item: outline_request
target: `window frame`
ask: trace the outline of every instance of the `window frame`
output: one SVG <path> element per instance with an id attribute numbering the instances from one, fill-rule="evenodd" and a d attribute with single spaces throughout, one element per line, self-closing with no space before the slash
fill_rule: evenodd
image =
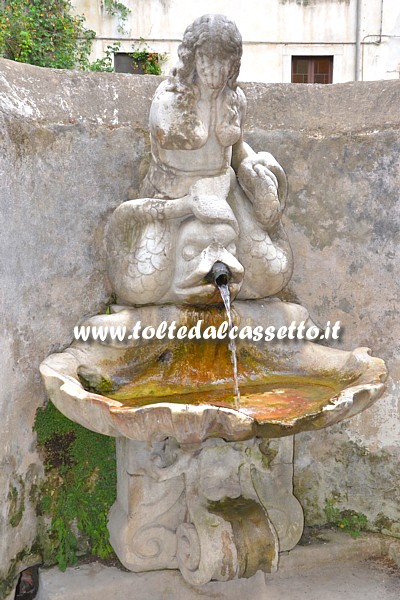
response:
<path id="1" fill-rule="evenodd" d="M 333 83 L 333 75 L 334 55 L 303 55 L 293 54 L 291 62 L 291 82 L 295 83 L 316 84 L 325 85 Z M 328 62 L 328 71 L 325 73 L 316 73 L 317 62 L 322 60 Z M 298 68 L 298 61 L 307 61 L 307 72 L 299 73 Z M 316 76 L 322 76 L 327 77 L 328 81 L 315 81 Z M 295 81 L 296 78 L 300 78 L 302 75 L 307 81 Z"/>

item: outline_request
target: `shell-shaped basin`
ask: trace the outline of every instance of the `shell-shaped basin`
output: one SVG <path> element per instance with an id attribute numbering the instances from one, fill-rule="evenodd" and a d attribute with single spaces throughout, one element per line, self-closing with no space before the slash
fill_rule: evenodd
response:
<path id="1" fill-rule="evenodd" d="M 181 444 L 197 444 L 210 437 L 218 437 L 230 441 L 243 440 L 255 437 L 275 438 L 332 425 L 367 408 L 383 393 L 387 371 L 382 359 L 370 356 L 368 348 L 358 348 L 350 352 L 331 348 L 307 340 L 255 341 L 247 335 L 236 340 L 240 401 L 234 399 L 231 357 L 227 339 L 178 339 L 172 334 L 183 326 L 189 329 L 196 327 L 203 332 L 208 327 L 217 329 L 226 317 L 220 308 L 193 309 L 171 306 L 131 308 L 116 307 L 114 314 L 97 316 L 88 320 L 82 327 L 126 328 L 123 341 L 106 336 L 104 340 L 77 341 L 64 352 L 51 355 L 42 362 L 41 371 L 50 398 L 64 415 L 91 430 L 110 436 L 124 436 L 132 440 L 153 441 L 173 437 Z M 234 322 L 239 329 L 274 326 L 276 330 L 295 321 L 309 323 L 307 311 L 300 306 L 273 299 L 264 301 L 238 302 L 234 304 Z M 139 331 L 139 321 L 142 329 L 151 326 L 166 334 L 148 339 L 128 333 Z M 168 329 L 175 322 L 174 330 Z"/>

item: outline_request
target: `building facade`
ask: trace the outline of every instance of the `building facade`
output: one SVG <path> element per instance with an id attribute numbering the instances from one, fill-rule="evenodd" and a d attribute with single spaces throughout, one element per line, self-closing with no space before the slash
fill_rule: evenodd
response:
<path id="1" fill-rule="evenodd" d="M 144 39 L 149 51 L 168 55 L 162 71 L 167 74 L 176 60 L 176 51 L 185 29 L 196 17 L 206 13 L 223 13 L 236 22 L 243 37 L 242 81 L 280 82 L 337 83 L 358 80 L 375 80 L 400 78 L 400 0 L 247 0 L 204 0 L 200 3 L 193 0 L 125 0 L 121 3 L 109 0 L 71 0 L 77 13 L 86 16 L 87 26 L 96 32 L 92 58 L 101 58 L 105 50 L 116 42 L 120 43 L 119 54 L 126 55 Z M 118 11 L 118 3 L 130 10 L 125 22 Z M 124 70 L 122 55 L 118 61 L 117 70 Z"/>

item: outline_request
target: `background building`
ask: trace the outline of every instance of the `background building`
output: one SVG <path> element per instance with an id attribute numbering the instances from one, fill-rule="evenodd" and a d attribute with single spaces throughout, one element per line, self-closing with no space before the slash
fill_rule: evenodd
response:
<path id="1" fill-rule="evenodd" d="M 242 34 L 244 51 L 240 78 L 244 81 L 277 82 L 334 83 L 358 80 L 394 79 L 400 77 L 400 0 L 246 0 L 203 0 L 199 3 L 194 0 L 125 0 L 121 2 L 110 0 L 72 0 L 78 14 L 85 14 L 88 27 L 98 33 L 93 48 L 93 59 L 102 57 L 105 50 L 115 42 L 121 43 L 116 61 L 116 71 L 127 71 L 127 56 L 141 39 L 145 40 L 149 50 L 162 54 L 167 53 L 167 60 L 163 66 L 163 72 L 167 74 L 175 61 L 177 48 L 187 25 L 197 17 L 208 12 L 225 14 L 236 22 Z M 125 21 L 118 12 L 118 6 L 130 9 Z"/>

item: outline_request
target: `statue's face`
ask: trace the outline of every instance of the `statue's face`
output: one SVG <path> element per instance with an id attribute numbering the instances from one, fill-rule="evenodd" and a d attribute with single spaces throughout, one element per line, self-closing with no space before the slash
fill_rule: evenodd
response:
<path id="1" fill-rule="evenodd" d="M 203 85 L 213 90 L 220 90 L 225 86 L 232 73 L 233 67 L 233 62 L 232 58 L 221 53 L 217 47 L 213 49 L 213 54 L 209 49 L 207 53 L 201 49 L 196 50 L 196 71 L 199 79 Z"/>

